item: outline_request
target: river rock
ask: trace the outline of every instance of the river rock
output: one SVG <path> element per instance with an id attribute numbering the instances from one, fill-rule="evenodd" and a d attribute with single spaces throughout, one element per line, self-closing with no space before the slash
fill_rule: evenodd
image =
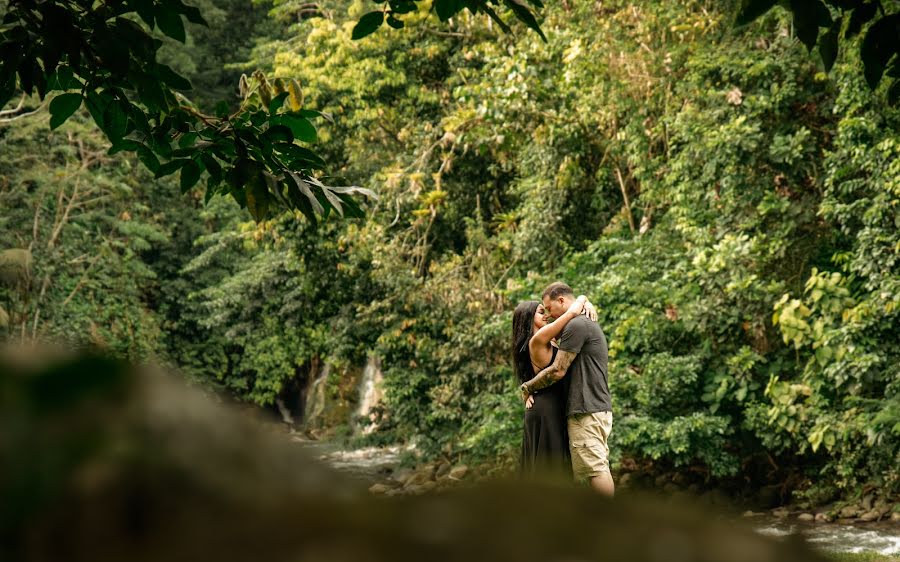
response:
<path id="1" fill-rule="evenodd" d="M 828 513 L 822 512 L 821 513 L 817 513 L 815 516 L 815 521 L 821 523 L 829 523 L 834 520 L 833 519 Z"/>
<path id="2" fill-rule="evenodd" d="M 654 483 L 656 487 L 660 488 L 670 481 L 669 476 L 665 474 L 656 477 Z"/>
<path id="3" fill-rule="evenodd" d="M 407 468 L 399 470 L 393 477 L 393 480 L 402 485 L 406 483 L 410 479 L 415 472 L 410 469 Z"/>
<path id="4" fill-rule="evenodd" d="M 892 510 L 892 505 L 883 499 L 879 499 L 874 505 L 873 509 L 879 513 L 879 518 L 883 517 L 889 514 Z"/>
<path id="5" fill-rule="evenodd" d="M 429 468 L 425 470 L 416 472 L 405 481 L 404 486 L 407 487 L 419 486 L 427 482 L 431 481 L 432 472 Z"/>
<path id="6" fill-rule="evenodd" d="M 464 465 L 460 465 L 455 467 L 450 471 L 448 475 L 450 479 L 457 480 L 462 480 L 467 475 L 468 471 L 468 466 Z"/>
<path id="7" fill-rule="evenodd" d="M 873 506 L 874 498 L 874 494 L 869 494 L 865 495 L 860 504 L 863 512 L 868 512 L 872 510 Z"/>
<path id="8" fill-rule="evenodd" d="M 369 487 L 369 492 L 373 494 L 378 495 L 386 494 L 392 488 L 382 483 L 377 483 Z"/>
<path id="9" fill-rule="evenodd" d="M 757 512 L 750 510 L 746 510 L 742 515 L 742 517 L 747 518 L 758 517 L 763 515 L 765 514 L 761 512 Z"/>
<path id="10" fill-rule="evenodd" d="M 813 514 L 809 513 L 803 513 L 797 516 L 798 521 L 811 522 L 815 520 L 815 516 Z"/>
<path id="11" fill-rule="evenodd" d="M 680 472 L 676 472 L 672 478 L 672 482 L 681 487 L 688 485 L 689 477 L 685 474 Z"/>
<path id="12" fill-rule="evenodd" d="M 881 515 L 878 510 L 873 509 L 866 512 L 859 516 L 860 521 L 868 522 L 877 520 Z"/>
<path id="13" fill-rule="evenodd" d="M 789 516 L 790 515 L 790 511 L 786 508 L 778 508 L 772 511 L 772 515 L 776 517 L 777 518 L 785 518 Z"/>
<path id="14" fill-rule="evenodd" d="M 616 482 L 616 485 L 622 487 L 630 487 L 633 478 L 632 473 L 626 473 L 621 475 Z"/>
<path id="15" fill-rule="evenodd" d="M 435 480 L 440 479 L 445 476 L 449 474 L 452 469 L 452 465 L 448 462 L 444 461 L 444 462 L 440 463 L 437 468 L 435 472 Z"/>
<path id="16" fill-rule="evenodd" d="M 890 520 L 893 522 L 900 522 L 900 512 L 894 511 L 891 515 Z"/>
<path id="17" fill-rule="evenodd" d="M 851 505 L 845 507 L 841 509 L 839 513 L 839 517 L 844 519 L 857 517 L 860 513 L 859 507 L 855 505 Z"/>
<path id="18" fill-rule="evenodd" d="M 679 491 L 680 491 L 680 487 L 676 484 L 674 482 L 670 482 L 666 484 L 665 484 L 663 488 L 664 493 L 673 494 Z"/>

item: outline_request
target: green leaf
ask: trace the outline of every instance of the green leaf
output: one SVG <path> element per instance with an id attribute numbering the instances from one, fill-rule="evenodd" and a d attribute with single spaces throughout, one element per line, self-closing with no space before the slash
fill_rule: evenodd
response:
<path id="1" fill-rule="evenodd" d="M 151 30 L 154 26 L 154 22 L 153 3 L 146 0 L 128 0 L 127 5 L 132 8 L 147 25 Z"/>
<path id="2" fill-rule="evenodd" d="M 123 107 L 121 101 L 116 100 L 108 104 L 104 112 L 105 131 L 114 144 L 125 135 L 127 126 L 127 115 L 126 111 Z"/>
<path id="3" fill-rule="evenodd" d="M 864 75 L 869 85 L 873 90 L 877 87 L 891 58 L 900 50 L 900 39 L 897 32 L 897 26 L 900 21 L 900 15 L 893 14 L 881 18 L 871 25 L 866 33 L 861 46 L 861 56 L 864 66 Z"/>
<path id="4" fill-rule="evenodd" d="M 826 72 L 830 72 L 838 56 L 839 43 L 840 21 L 838 21 L 822 36 L 819 42 L 819 50 L 824 66 Z"/>
<path id="5" fill-rule="evenodd" d="M 511 28 L 501 19 L 493 8 L 488 4 L 483 4 L 479 6 L 483 12 L 487 13 L 490 18 L 506 33 L 511 33 Z"/>
<path id="6" fill-rule="evenodd" d="M 48 90 L 61 90 L 80 89 L 82 86 L 82 82 L 75 77 L 71 68 L 61 64 L 51 76 L 48 81 Z"/>
<path id="7" fill-rule="evenodd" d="M 740 26 L 749 24 L 763 15 L 776 5 L 778 0 L 744 0 L 736 18 L 735 25 Z"/>
<path id="8" fill-rule="evenodd" d="M 307 119 L 294 114 L 289 113 L 281 115 L 281 123 L 289 127 L 293 134 L 294 138 L 309 143 L 313 143 L 317 142 L 317 133 L 313 124 Z"/>
<path id="9" fill-rule="evenodd" d="M 877 10 L 877 4 L 874 2 L 865 2 L 853 10 L 851 14 L 846 28 L 844 32 L 844 38 L 849 39 L 857 35 L 865 24 L 872 20 L 876 16 Z"/>
<path id="10" fill-rule="evenodd" d="M 309 169 L 324 168 L 325 164 L 324 160 L 314 152 L 304 147 L 295 144 L 277 143 L 272 147 L 277 151 L 283 155 L 290 161 L 290 165 L 294 168 Z"/>
<path id="11" fill-rule="evenodd" d="M 416 3 L 412 0 L 390 0 L 389 4 L 392 13 L 400 15 L 415 12 L 417 9 Z"/>
<path id="12" fill-rule="evenodd" d="M 366 37 L 378 29 L 382 24 L 384 20 L 384 13 L 380 11 L 374 11 L 363 15 L 353 29 L 351 36 L 353 40 L 357 40 Z"/>
<path id="13" fill-rule="evenodd" d="M 180 15 L 165 5 L 158 7 L 155 13 L 156 22 L 162 32 L 166 35 L 182 43 L 186 40 L 184 25 Z"/>
<path id="14" fill-rule="evenodd" d="M 794 29 L 797 37 L 810 51 L 814 48 L 817 42 L 820 24 L 830 25 L 831 19 L 827 9 L 819 0 L 790 0 L 790 7 L 793 14 Z M 824 19 L 822 13 L 823 9 L 825 14 Z"/>
<path id="15" fill-rule="evenodd" d="M 265 180 L 260 172 L 251 177 L 249 182 L 246 186 L 245 191 L 247 207 L 256 222 L 261 222 L 267 217 L 269 206 L 269 193 L 266 187 Z"/>
<path id="16" fill-rule="evenodd" d="M 189 162 L 192 162 L 188 159 L 173 159 L 158 167 L 158 168 L 155 172 L 155 178 L 161 178 L 173 174 L 184 166 Z"/>
<path id="17" fill-rule="evenodd" d="M 386 21 L 388 25 L 394 29 L 400 29 L 404 27 L 404 22 L 394 17 L 393 14 L 389 14 Z"/>
<path id="18" fill-rule="evenodd" d="M 187 148 L 193 146 L 196 141 L 199 137 L 198 133 L 192 131 L 184 134 L 179 138 L 178 142 L 179 148 Z"/>
<path id="19" fill-rule="evenodd" d="M 896 106 L 900 100 L 900 80 L 894 80 L 888 90 L 887 95 L 887 100 L 890 106 Z"/>
<path id="20" fill-rule="evenodd" d="M 202 153 L 200 156 L 201 160 L 210 176 L 216 183 L 220 182 L 222 178 L 222 168 L 216 159 L 212 156 L 206 153 Z"/>
<path id="21" fill-rule="evenodd" d="M 199 165 L 194 160 L 190 160 L 181 168 L 180 183 L 180 188 L 182 193 L 185 193 L 193 187 L 199 180 L 202 171 Z"/>
<path id="22" fill-rule="evenodd" d="M 289 172 L 290 175 L 298 189 L 307 199 L 310 205 L 317 213 L 321 214 L 325 211 L 312 191 L 312 186 L 303 178 L 299 175 L 293 172 Z"/>
<path id="23" fill-rule="evenodd" d="M 160 64 L 157 68 L 158 68 L 159 75 L 162 81 L 171 87 L 180 90 L 191 90 L 192 86 L 189 80 L 179 75 L 167 65 Z"/>
<path id="24" fill-rule="evenodd" d="M 287 126 L 279 124 L 272 126 L 266 131 L 265 136 L 274 142 L 285 142 L 289 143 L 293 141 L 294 137 L 292 130 Z"/>
<path id="25" fill-rule="evenodd" d="M 279 109 L 283 106 L 285 99 L 290 95 L 288 91 L 284 91 L 279 94 L 272 99 L 270 103 L 268 108 L 271 115 L 275 115 Z"/>
<path id="26" fill-rule="evenodd" d="M 124 139 L 115 144 L 113 144 L 107 152 L 108 155 L 113 155 L 120 152 L 127 151 L 136 151 L 140 145 L 138 142 L 130 139 Z"/>
<path id="27" fill-rule="evenodd" d="M 178 11 L 185 16 L 190 23 L 201 25 L 208 27 L 208 23 L 202 15 L 201 11 L 196 7 L 187 5 L 181 2 L 178 2 Z"/>
<path id="28" fill-rule="evenodd" d="M 440 20 L 445 22 L 462 10 L 465 5 L 459 0 L 435 0 L 433 6 Z"/>
<path id="29" fill-rule="evenodd" d="M 509 7 L 518 19 L 524 23 L 530 28 L 538 33 L 538 34 L 544 42 L 549 42 L 541 29 L 539 24 L 532 11 L 528 6 L 519 0 L 503 0 L 505 5 Z"/>
<path id="30" fill-rule="evenodd" d="M 49 110 L 51 114 L 50 125 L 50 129 L 55 129 L 64 123 L 80 106 L 82 101 L 82 97 L 80 93 L 67 93 L 56 96 L 51 102 L 49 106 Z"/>
<path id="31" fill-rule="evenodd" d="M 160 169 L 160 164 L 158 159 L 154 153 L 147 147 L 141 144 L 136 150 L 138 157 L 141 161 L 149 170 L 155 174 Z"/>

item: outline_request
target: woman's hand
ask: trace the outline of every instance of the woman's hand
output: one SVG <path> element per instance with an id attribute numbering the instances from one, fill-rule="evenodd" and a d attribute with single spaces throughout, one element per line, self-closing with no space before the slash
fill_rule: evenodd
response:
<path id="1" fill-rule="evenodd" d="M 525 401 L 525 405 L 526 409 L 530 409 L 533 407 L 534 401 L 533 395 L 528 395 L 528 396 Z"/>
<path id="2" fill-rule="evenodd" d="M 582 314 L 584 310 L 584 306 L 587 301 L 586 297 L 582 295 L 577 298 L 572 304 L 567 311 L 567 313 L 570 313 L 576 316 Z"/>
<path id="3" fill-rule="evenodd" d="M 594 305 L 589 301 L 585 302 L 582 314 L 583 314 L 593 321 L 597 321 L 598 315 L 597 311 Z"/>

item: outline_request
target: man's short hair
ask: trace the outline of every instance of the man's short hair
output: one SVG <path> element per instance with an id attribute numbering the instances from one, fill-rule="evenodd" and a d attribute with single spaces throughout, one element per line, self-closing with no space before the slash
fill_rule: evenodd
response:
<path id="1" fill-rule="evenodd" d="M 571 287 L 565 283 L 557 281 L 547 286 L 543 292 L 542 296 L 542 300 L 549 296 L 551 301 L 566 295 L 574 297 L 574 293 Z"/>

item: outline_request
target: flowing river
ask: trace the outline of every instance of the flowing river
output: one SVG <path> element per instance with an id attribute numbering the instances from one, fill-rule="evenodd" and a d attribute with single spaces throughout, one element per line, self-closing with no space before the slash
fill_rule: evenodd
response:
<path id="1" fill-rule="evenodd" d="M 775 537 L 785 537 L 797 533 L 802 535 L 812 544 L 824 550 L 839 552 L 874 552 L 882 555 L 900 557 L 900 524 L 885 521 L 877 523 L 860 523 L 845 525 L 833 523 L 805 523 L 786 518 L 782 519 L 767 515 L 752 518 L 750 523 L 759 533 Z M 312 441 L 295 437 L 294 441 L 334 468 L 362 482 L 374 482 L 383 479 L 398 463 L 403 450 L 400 446 L 346 450 L 332 443 Z"/>

